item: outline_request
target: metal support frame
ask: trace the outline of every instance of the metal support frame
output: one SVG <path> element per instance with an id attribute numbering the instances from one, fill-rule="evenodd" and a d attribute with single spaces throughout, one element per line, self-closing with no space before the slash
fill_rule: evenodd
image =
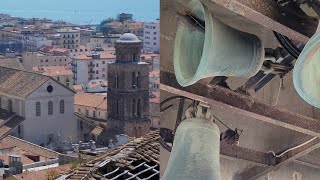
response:
<path id="1" fill-rule="evenodd" d="M 175 94 L 181 95 L 187 97 L 203 102 L 209 103 L 214 106 L 218 108 L 226 109 L 230 109 L 236 113 L 244 115 L 262 121 L 285 128 L 313 136 L 320 137 L 320 121 L 316 120 L 312 118 L 291 112 L 285 109 L 283 109 L 262 103 L 255 99 L 245 95 L 234 92 L 228 89 L 216 86 L 211 86 L 210 84 L 206 84 L 200 81 L 191 86 L 185 87 L 181 87 L 178 83 L 173 73 L 169 71 L 161 69 L 160 78 L 161 83 L 160 88 L 165 91 Z"/>
<path id="2" fill-rule="evenodd" d="M 316 32 L 317 26 L 317 21 L 309 17 L 290 8 L 284 7 L 271 0 L 254 0 L 256 1 L 248 0 L 201 0 L 204 4 L 210 7 L 217 5 L 232 11 L 238 14 L 247 18 L 252 21 L 257 23 L 267 28 L 282 34 L 290 38 L 298 41 L 302 43 L 306 43 L 312 35 Z"/>
<path id="3" fill-rule="evenodd" d="M 318 138 L 294 150 L 288 152 L 282 156 L 277 158 L 276 159 L 276 165 L 273 167 L 267 167 L 255 166 L 239 174 L 242 178 L 242 179 L 251 180 L 256 179 L 261 176 L 265 174 L 278 168 L 283 165 L 293 161 L 297 161 L 306 165 L 307 165 L 311 166 L 314 162 L 311 160 L 306 158 L 302 158 L 299 160 L 295 160 L 303 156 L 316 149 L 320 148 L 320 139 Z"/>
<path id="4" fill-rule="evenodd" d="M 160 78 L 161 76 L 161 83 L 160 88 L 165 91 L 190 98 L 202 102 L 208 103 L 219 108 L 227 109 L 227 108 L 231 109 L 235 112 L 244 115 L 266 122 L 309 135 L 320 137 L 320 122 L 314 119 L 282 109 L 262 103 L 248 96 L 234 92 L 228 89 L 216 86 L 213 86 L 200 81 L 191 86 L 185 87 L 181 87 L 176 80 L 174 74 L 167 70 L 161 69 Z M 239 175 L 246 178 L 243 179 L 254 179 L 287 163 L 294 161 L 312 167 L 320 168 L 320 163 L 305 155 L 314 150 L 320 148 L 320 140 L 318 138 L 294 150 L 290 151 L 278 158 L 266 153 L 256 151 L 241 147 L 225 144 L 221 144 L 221 156 L 228 159 L 238 159 L 250 162 L 257 165 L 242 173 Z"/>

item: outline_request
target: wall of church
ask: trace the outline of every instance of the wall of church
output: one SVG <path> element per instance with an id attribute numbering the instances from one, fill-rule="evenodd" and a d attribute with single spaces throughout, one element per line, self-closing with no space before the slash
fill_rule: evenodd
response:
<path id="1" fill-rule="evenodd" d="M 78 140 L 77 127 L 77 123 L 76 119 L 74 115 L 74 94 L 53 80 L 49 80 L 45 83 L 29 96 L 26 101 L 26 119 L 23 123 L 23 138 L 28 141 L 38 144 L 47 144 L 51 142 L 54 144 L 59 141 L 63 141 L 65 140 L 75 142 Z M 40 111 L 40 116 L 37 116 L 36 111 L 36 103 L 39 102 L 41 106 Z M 62 99 L 64 102 L 64 112 L 60 110 L 60 102 Z M 49 101 L 52 101 L 52 114 L 49 106 Z M 50 92 L 49 86 L 52 86 L 52 92 Z"/>
<path id="2" fill-rule="evenodd" d="M 4 109 L 9 111 L 10 109 L 10 105 L 8 104 L 11 104 L 12 111 L 13 112 L 20 116 L 24 117 L 25 114 L 24 109 L 24 103 L 25 103 L 23 99 L 14 97 L 1 94 L 0 95 L 0 108 Z M 11 103 L 10 102 L 11 100 Z"/>

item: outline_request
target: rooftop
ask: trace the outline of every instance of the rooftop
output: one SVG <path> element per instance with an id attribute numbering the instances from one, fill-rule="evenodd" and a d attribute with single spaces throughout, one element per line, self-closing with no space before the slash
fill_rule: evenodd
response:
<path id="1" fill-rule="evenodd" d="M 12 68 L 0 67 L 0 92 L 10 95 L 15 96 L 22 97 L 26 97 L 38 88 L 50 78 L 50 77 L 35 73 L 26 71 L 18 70 Z"/>
<path id="2" fill-rule="evenodd" d="M 127 41 L 127 43 L 134 42 L 141 42 L 137 37 L 137 36 L 131 33 L 126 33 L 122 35 L 121 35 L 119 39 L 118 38 L 117 42 L 122 42 L 126 43 Z"/>
<path id="3" fill-rule="evenodd" d="M 93 94 L 89 93 L 77 93 L 79 94 L 75 94 L 75 100 L 74 104 L 80 106 L 84 106 L 89 107 L 96 108 L 104 110 L 107 110 L 107 100 L 106 96 Z"/>
<path id="4" fill-rule="evenodd" d="M 90 175 L 96 179 L 104 178 L 111 179 L 120 179 L 133 178 L 139 176 L 139 178 L 152 179 L 159 179 L 159 160 L 160 156 L 159 131 L 152 131 L 148 134 L 143 137 L 135 139 L 126 144 L 119 146 L 87 163 L 83 164 L 76 168 L 73 172 L 68 175 L 66 179 L 79 179 L 87 177 Z"/>
<path id="5" fill-rule="evenodd" d="M 91 55 L 87 54 L 81 54 L 73 58 L 76 60 L 91 60 L 95 58 Z M 97 54 L 100 55 L 100 58 L 97 59 L 115 59 L 116 57 L 116 56 L 111 54 L 105 53 L 101 53 Z"/>
<path id="6" fill-rule="evenodd" d="M 35 71 L 41 73 L 43 75 L 54 77 L 57 76 L 68 76 L 73 75 L 72 71 L 69 67 L 63 66 L 45 66 L 43 67 L 33 67 L 33 71 Z"/>

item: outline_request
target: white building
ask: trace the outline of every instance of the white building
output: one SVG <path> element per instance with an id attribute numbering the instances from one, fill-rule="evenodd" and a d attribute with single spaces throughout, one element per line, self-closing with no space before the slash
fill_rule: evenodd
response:
<path id="1" fill-rule="evenodd" d="M 146 23 L 144 25 L 144 37 L 143 50 L 146 52 L 150 52 L 159 53 L 160 51 L 160 27 L 159 20 L 158 20 L 154 22 Z"/>
<path id="2" fill-rule="evenodd" d="M 65 140 L 75 142 L 78 140 L 77 126 L 77 122 L 74 116 L 74 91 L 71 90 L 50 77 L 35 73 L 8 68 L 0 67 L 0 109 L 4 109 L 25 118 L 25 119 L 17 128 L 13 130 L 12 135 L 16 136 L 23 139 L 39 145 L 50 146 L 50 145 L 55 146 L 60 142 Z"/>
<path id="3" fill-rule="evenodd" d="M 74 84 L 88 84 L 90 80 L 97 79 L 107 79 L 107 68 L 109 63 L 111 63 L 115 62 L 115 55 L 110 54 L 106 53 L 99 53 L 101 54 L 95 53 L 97 54 L 84 54 L 74 57 L 72 61 L 72 70 L 74 74 Z"/>
<path id="4" fill-rule="evenodd" d="M 52 45 L 52 41 L 47 39 L 48 38 L 34 35 L 29 35 L 31 36 L 25 36 L 25 38 L 23 42 L 24 47 L 26 51 L 30 51 L 34 52 L 41 48 L 45 46 L 50 46 Z"/>

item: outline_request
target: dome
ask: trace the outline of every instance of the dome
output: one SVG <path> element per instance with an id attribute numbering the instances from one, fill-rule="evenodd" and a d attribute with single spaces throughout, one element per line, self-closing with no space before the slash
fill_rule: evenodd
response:
<path id="1" fill-rule="evenodd" d="M 118 41 L 123 42 L 137 42 L 141 41 L 137 38 L 137 36 L 131 33 L 126 33 L 122 35 L 121 35 L 119 39 L 118 40 Z"/>

